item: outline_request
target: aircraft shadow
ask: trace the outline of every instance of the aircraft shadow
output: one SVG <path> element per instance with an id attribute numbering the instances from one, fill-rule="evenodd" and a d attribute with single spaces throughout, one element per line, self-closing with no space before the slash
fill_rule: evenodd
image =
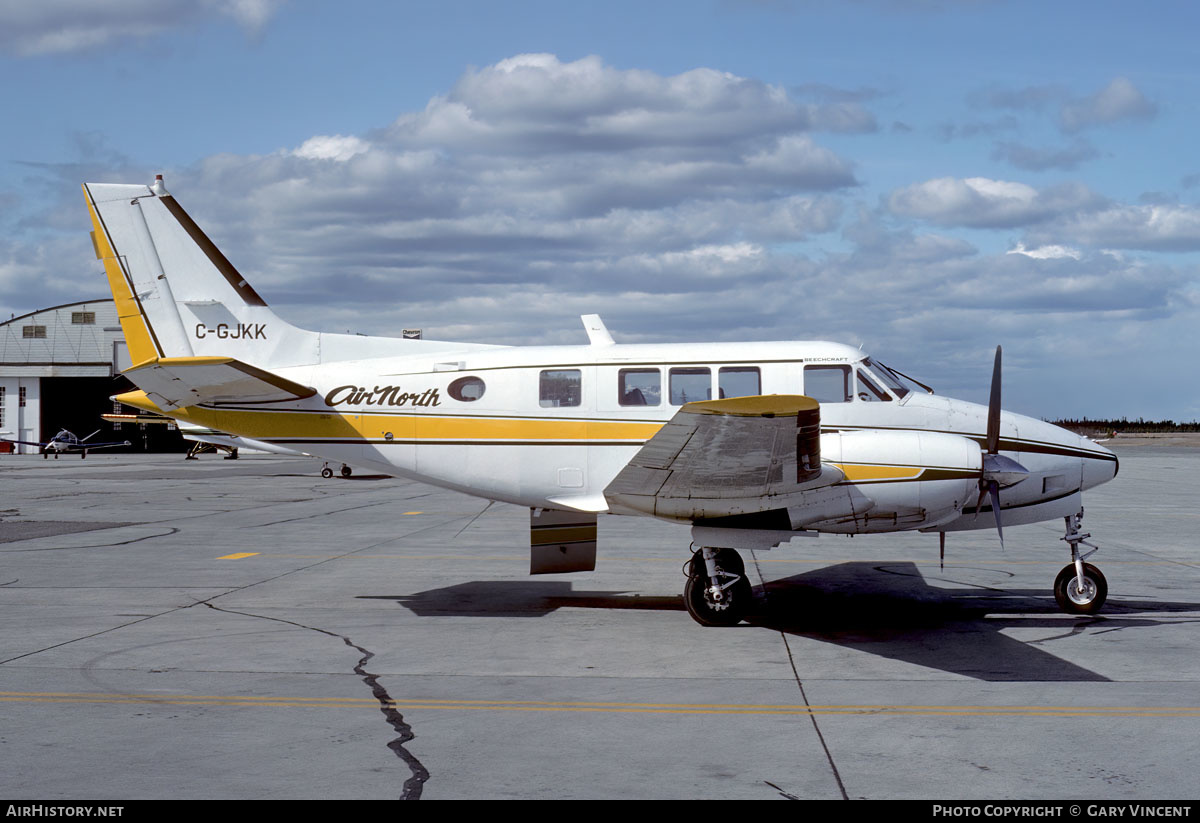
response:
<path id="1" fill-rule="evenodd" d="M 607 591 L 574 591 L 572 581 L 474 581 L 407 595 L 379 596 L 362 596 L 358 599 L 378 599 L 395 601 L 420 617 L 451 616 L 541 617 L 564 607 L 614 609 L 665 610 L 685 611 L 681 596 L 649 597 L 627 592 Z"/>
<path id="2" fill-rule="evenodd" d="M 1089 630 L 1111 630 L 1171 625 L 1144 615 L 1148 612 L 1193 612 L 1200 604 L 1110 600 L 1102 613 L 1094 616 L 1069 616 L 1060 612 L 1048 589 L 1003 589 L 996 587 L 943 588 L 929 585 L 914 563 L 848 562 L 769 582 L 760 590 L 759 611 L 748 619 L 753 625 L 988 681 L 1105 681 L 1109 678 L 1051 654 L 1048 648 L 1066 648 L 1073 638 Z M 1004 635 L 1005 629 L 1044 629 L 1045 635 L 1032 643 Z"/>
<path id="3" fill-rule="evenodd" d="M 1047 648 L 1062 647 L 1087 630 L 1113 630 L 1170 625 L 1147 614 L 1200 611 L 1200 603 L 1109 601 L 1103 613 L 1092 617 L 1073 617 L 1060 613 L 1048 589 L 944 588 L 929 585 L 914 563 L 848 562 L 769 582 L 755 590 L 756 600 L 745 626 L 720 631 L 766 629 L 986 681 L 1101 682 L 1110 678 L 1053 655 Z M 685 611 L 681 596 L 643 597 L 630 592 L 574 590 L 572 581 L 473 581 L 407 595 L 364 596 L 360 599 L 392 600 L 420 617 L 455 616 L 542 617 L 562 607 Z M 1044 636 L 1030 643 L 1003 634 L 1013 628 L 1046 630 Z"/>

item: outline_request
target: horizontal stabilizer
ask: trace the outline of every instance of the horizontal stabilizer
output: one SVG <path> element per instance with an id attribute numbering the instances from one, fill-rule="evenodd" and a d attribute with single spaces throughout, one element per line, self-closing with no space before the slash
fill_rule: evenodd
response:
<path id="1" fill-rule="evenodd" d="M 259 403 L 303 399 L 315 395 L 316 390 L 230 357 L 180 357 L 176 358 L 155 358 L 136 365 L 124 372 L 160 409 L 167 411 L 204 403 Z"/>

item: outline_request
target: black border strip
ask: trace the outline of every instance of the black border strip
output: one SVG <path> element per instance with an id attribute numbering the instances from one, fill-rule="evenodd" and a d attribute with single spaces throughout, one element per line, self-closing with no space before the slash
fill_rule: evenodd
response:
<path id="1" fill-rule="evenodd" d="M 247 305 L 267 307 L 266 303 L 209 238 L 203 232 L 171 195 L 161 195 L 159 199 L 206 255 L 212 264 L 216 267 Z"/>
<path id="2" fill-rule="evenodd" d="M 999 442 L 1000 451 L 1054 454 L 1089 458 L 1117 462 L 1117 456 L 1110 452 L 1099 452 L 1041 441 L 1014 440 L 1001 438 Z M 910 427 L 864 426 L 822 426 L 822 433 L 865 431 L 875 431 L 888 432 L 911 431 L 951 434 L 970 439 L 986 447 L 986 435 L 945 430 L 925 429 L 914 429 Z"/>
<path id="3" fill-rule="evenodd" d="M 1054 497 L 1008 506 L 1001 506 L 1001 511 L 1007 511 L 1035 506 L 1057 501 L 1082 493 L 1082 489 L 1078 488 Z M 990 503 L 980 507 L 964 506 L 962 509 L 962 514 L 990 513 L 994 511 Z M 935 532 L 937 527 L 932 527 Z"/>

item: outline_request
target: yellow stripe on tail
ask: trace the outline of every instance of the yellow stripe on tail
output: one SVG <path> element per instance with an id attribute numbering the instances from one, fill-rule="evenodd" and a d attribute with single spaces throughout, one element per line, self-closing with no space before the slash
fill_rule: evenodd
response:
<path id="1" fill-rule="evenodd" d="M 155 342 L 141 307 L 114 252 L 85 187 L 85 195 L 93 227 L 91 237 L 97 257 L 103 263 L 131 360 L 136 363 L 154 359 L 162 354 Z"/>

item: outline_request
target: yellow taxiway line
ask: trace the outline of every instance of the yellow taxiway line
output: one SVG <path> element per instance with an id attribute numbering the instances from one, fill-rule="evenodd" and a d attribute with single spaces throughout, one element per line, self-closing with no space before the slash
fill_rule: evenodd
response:
<path id="1" fill-rule="evenodd" d="M 985 717 L 1009 716 L 1070 717 L 1091 716 L 1128 717 L 1200 717 L 1200 707 L 1157 706 L 915 705 L 881 704 L 781 705 L 737 704 L 510 701 L 410 698 L 391 700 L 388 705 L 400 710 L 564 712 L 760 715 L 966 716 Z M 220 706 L 233 707 L 352 708 L 379 705 L 378 701 L 367 698 L 351 698 L 263 696 L 30 692 L 0 692 L 0 702 Z"/>

